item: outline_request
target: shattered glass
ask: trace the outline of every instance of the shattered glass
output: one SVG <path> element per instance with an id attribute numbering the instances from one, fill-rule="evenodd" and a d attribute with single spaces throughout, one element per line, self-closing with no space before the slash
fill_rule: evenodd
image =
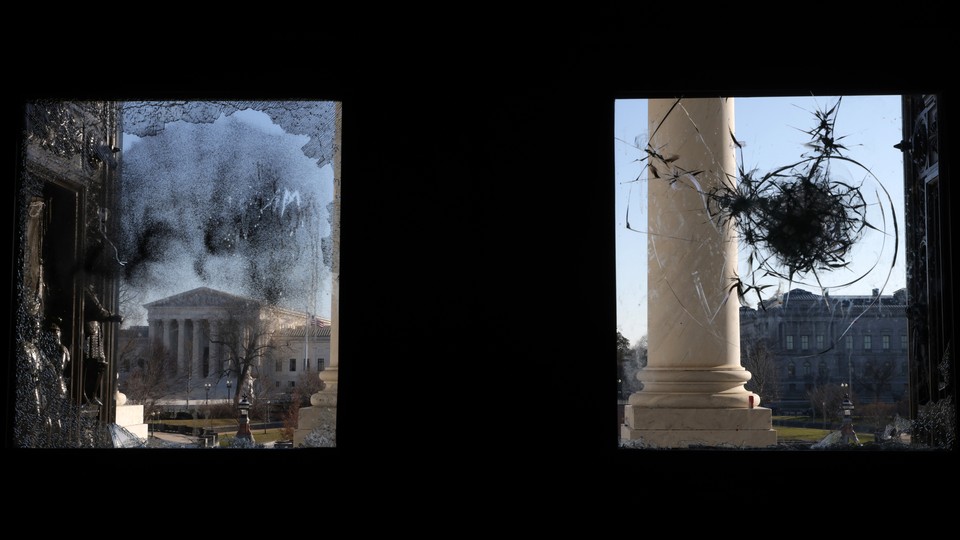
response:
<path id="1" fill-rule="evenodd" d="M 821 386 L 854 387 L 865 404 L 882 390 L 889 391 L 894 363 L 871 366 L 868 352 L 847 353 L 849 339 L 872 320 L 906 316 L 902 157 L 894 146 L 901 138 L 874 140 L 868 126 L 846 121 L 846 110 L 862 111 L 869 101 L 851 97 L 787 98 L 741 98 L 618 100 L 616 124 L 617 186 L 618 329 L 634 344 L 649 336 L 649 365 L 658 365 L 658 347 L 670 348 L 673 364 L 703 369 L 723 364 L 721 349 L 729 351 L 759 378 L 785 378 L 785 366 L 766 367 L 749 361 L 756 329 L 737 320 L 750 313 L 774 326 L 763 331 L 782 342 L 784 323 L 816 315 L 821 334 L 805 336 L 804 351 L 793 354 L 804 402 L 797 405 L 813 415 L 834 416 L 836 411 L 817 411 L 811 392 Z M 766 115 L 766 125 L 779 123 L 787 130 L 769 134 L 752 127 L 738 132 L 739 111 L 754 108 Z M 892 154 L 896 167 L 879 171 L 873 161 L 881 153 Z M 899 131 L 899 109 L 893 116 L 881 118 Z M 727 327 L 740 327 L 741 334 L 728 335 Z M 771 393 L 775 405 L 784 397 Z M 746 387 L 758 392 L 755 380 Z M 761 116 L 757 111 L 743 118 Z"/>
<path id="2" fill-rule="evenodd" d="M 333 196 L 332 165 L 333 102 L 212 102 L 129 102 L 124 104 L 124 132 L 138 136 L 124 154 L 121 205 L 122 236 L 119 242 L 125 282 L 138 291 L 149 289 L 151 299 L 202 285 L 289 308 L 329 316 L 329 303 Z M 237 111 L 256 110 L 265 113 L 278 130 L 240 120 Z"/>

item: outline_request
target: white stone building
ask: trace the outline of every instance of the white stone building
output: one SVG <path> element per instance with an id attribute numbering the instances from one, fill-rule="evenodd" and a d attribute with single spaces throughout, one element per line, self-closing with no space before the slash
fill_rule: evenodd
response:
<path id="1" fill-rule="evenodd" d="M 194 399 L 224 399 L 236 388 L 239 371 L 237 357 L 255 357 L 253 373 L 255 389 L 270 394 L 290 392 L 302 371 L 317 372 L 330 364 L 330 320 L 312 317 L 305 313 L 269 305 L 256 300 L 203 287 L 146 303 L 148 326 L 139 326 L 121 330 L 118 344 L 120 381 L 138 369 L 143 369 L 158 350 L 168 359 L 165 372 L 176 378 L 182 389 L 174 393 Z"/>

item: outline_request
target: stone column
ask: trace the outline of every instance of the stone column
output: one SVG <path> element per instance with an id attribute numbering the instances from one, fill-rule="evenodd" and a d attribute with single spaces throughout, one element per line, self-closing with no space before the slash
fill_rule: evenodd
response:
<path id="1" fill-rule="evenodd" d="M 333 433 L 336 428 L 336 415 L 339 357 L 338 353 L 339 333 L 339 318 L 338 314 L 339 298 L 340 211 L 341 173 L 340 155 L 342 124 L 342 113 L 341 102 L 335 105 L 335 119 L 333 149 L 334 191 L 334 215 L 332 221 L 332 239 L 333 245 L 331 267 L 331 330 L 329 367 L 319 373 L 319 378 L 325 384 L 324 389 L 312 395 L 310 401 L 312 406 L 301 408 L 299 412 L 297 429 L 294 433 L 294 445 L 298 446 L 303 443 L 306 437 L 314 428 L 327 427 Z"/>
<path id="2" fill-rule="evenodd" d="M 164 350 L 163 354 L 171 354 L 174 350 L 171 343 L 172 337 L 172 319 L 162 319 L 163 330 L 162 345 Z M 176 372 L 176 363 L 171 361 L 170 364 L 167 368 L 171 372 Z"/>
<path id="3" fill-rule="evenodd" d="M 645 387 L 630 396 L 621 433 L 622 439 L 640 439 L 647 445 L 659 447 L 686 447 L 694 445 L 738 447 L 763 447 L 777 444 L 770 409 L 759 408 L 759 397 L 743 388 L 752 375 L 739 364 L 739 302 L 735 292 L 730 292 L 738 263 L 737 239 L 731 224 L 711 220 L 706 209 L 706 195 L 723 183 L 733 185 L 736 173 L 735 150 L 731 134 L 734 130 L 733 98 L 684 99 L 676 107 L 674 99 L 649 100 L 648 111 L 650 144 L 663 159 L 651 158 L 648 195 L 648 365 L 636 375 Z"/>
<path id="4" fill-rule="evenodd" d="M 209 344 L 210 348 L 210 373 L 212 374 L 224 368 L 219 364 L 220 358 L 220 344 L 214 342 L 219 339 L 219 325 L 217 321 L 213 319 L 208 319 L 210 342 Z"/>
<path id="5" fill-rule="evenodd" d="M 155 347 L 162 343 L 162 333 L 163 335 L 162 321 L 155 319 L 150 319 L 148 322 L 149 327 L 148 332 L 148 341 L 150 348 L 150 352 L 153 353 Z"/>
<path id="6" fill-rule="evenodd" d="M 202 327 L 203 321 L 200 319 L 192 319 L 192 353 L 191 357 L 193 378 L 197 380 L 203 379 L 202 366 L 202 349 L 201 345 L 203 340 L 203 334 Z"/>
<path id="7" fill-rule="evenodd" d="M 341 176 L 340 165 L 341 115 L 340 105 L 338 102 L 335 117 L 335 128 L 333 150 L 334 188 L 334 215 L 332 231 L 333 252 L 331 264 L 331 320 L 330 359 L 329 366 L 318 375 L 325 386 L 323 391 L 311 397 L 311 404 L 315 406 L 322 405 L 335 406 L 337 393 L 339 356 L 338 352 L 339 336 L 339 261 L 340 239 L 340 194 Z"/>
<path id="8" fill-rule="evenodd" d="M 176 358 L 177 372 L 181 374 L 188 374 L 189 366 L 186 361 L 185 344 L 186 339 L 185 324 L 186 319 L 182 318 L 176 319 L 178 328 L 177 335 Z"/>

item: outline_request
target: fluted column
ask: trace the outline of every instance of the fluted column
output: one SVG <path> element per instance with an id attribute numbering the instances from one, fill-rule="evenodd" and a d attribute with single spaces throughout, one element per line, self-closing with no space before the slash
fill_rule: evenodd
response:
<path id="1" fill-rule="evenodd" d="M 178 331 L 177 330 L 176 362 L 178 373 L 183 374 L 188 374 L 189 366 L 187 362 L 185 350 L 186 338 L 185 323 L 187 319 L 181 318 L 176 319 Z"/>
<path id="2" fill-rule="evenodd" d="M 172 339 L 172 319 L 162 319 L 163 330 L 162 345 L 164 354 L 171 356 L 174 351 L 171 341 Z M 176 372 L 176 364 L 175 360 L 170 362 L 167 368 L 170 372 Z"/>
<path id="3" fill-rule="evenodd" d="M 733 98 L 685 99 L 676 107 L 674 98 L 648 101 L 650 144 L 664 160 L 651 157 L 648 195 L 648 365 L 636 375 L 645 387 L 630 396 L 620 436 L 626 439 L 641 439 L 655 447 L 685 447 L 693 445 L 739 446 L 768 446 L 776 444 L 776 432 L 772 430 L 770 410 L 759 408 L 759 397 L 743 387 L 752 375 L 739 364 L 739 302 L 735 293 L 730 293 L 738 262 L 737 240 L 731 221 L 710 219 L 705 202 L 714 188 L 735 183 L 734 109 Z"/>
<path id="4" fill-rule="evenodd" d="M 224 368 L 220 364 L 220 344 L 214 342 L 219 340 L 219 323 L 213 319 L 209 319 L 208 322 L 209 326 L 210 344 L 210 354 L 209 358 L 210 364 L 210 370 L 211 374 L 216 373 Z"/>
<path id="5" fill-rule="evenodd" d="M 148 322 L 149 327 L 148 336 L 151 354 L 162 342 L 163 328 L 162 321 L 157 319 L 150 319 Z"/>
<path id="6" fill-rule="evenodd" d="M 198 380 L 203 378 L 202 367 L 202 348 L 203 334 L 202 327 L 203 321 L 200 319 L 192 319 L 191 331 L 192 343 L 192 353 L 191 358 L 193 379 Z"/>

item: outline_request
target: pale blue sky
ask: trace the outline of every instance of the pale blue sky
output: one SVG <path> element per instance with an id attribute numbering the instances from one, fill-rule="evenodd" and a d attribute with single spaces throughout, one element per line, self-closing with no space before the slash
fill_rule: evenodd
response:
<path id="1" fill-rule="evenodd" d="M 870 294 L 875 287 L 887 294 L 905 286 L 903 215 L 903 168 L 901 152 L 892 147 L 902 139 L 900 96 L 847 96 L 842 99 L 835 127 L 837 137 L 847 135 L 841 143 L 849 148 L 844 155 L 858 161 L 870 169 L 876 179 L 854 166 L 835 162 L 831 169 L 842 179 L 862 184 L 861 190 L 868 203 L 879 201 L 888 206 L 887 197 L 879 183 L 890 193 L 899 227 L 899 251 L 896 264 L 891 270 L 893 259 L 893 227 L 889 221 L 890 209 L 885 207 L 883 213 L 888 219 L 886 245 L 881 234 L 874 232 L 865 236 L 852 253 L 852 269 L 819 275 L 832 294 Z M 630 145 L 645 146 L 647 138 L 647 100 L 617 100 L 615 104 L 616 231 L 617 309 L 618 329 L 633 343 L 646 333 L 646 273 L 647 235 L 625 229 L 628 199 L 631 227 L 645 231 L 647 222 L 646 173 L 641 162 L 634 161 L 644 157 L 644 152 Z M 735 98 L 735 136 L 743 144 L 743 163 L 747 170 L 756 168 L 760 174 L 799 161 L 801 154 L 809 151 L 803 145 L 810 137 L 802 132 L 811 129 L 815 122 L 813 112 L 820 108 L 829 109 L 838 97 L 808 97 Z M 771 292 L 780 284 L 784 292 L 790 288 L 803 288 L 818 294 L 822 292 L 819 286 L 809 281 L 792 284 L 772 282 Z M 862 275 L 866 277 L 849 287 L 829 288 Z M 873 206 L 867 219 L 882 220 L 879 207 Z M 747 283 L 745 265 L 741 262 L 741 277 Z M 747 299 L 752 306 L 756 301 L 753 296 Z M 741 244 L 741 256 L 746 252 Z"/>

